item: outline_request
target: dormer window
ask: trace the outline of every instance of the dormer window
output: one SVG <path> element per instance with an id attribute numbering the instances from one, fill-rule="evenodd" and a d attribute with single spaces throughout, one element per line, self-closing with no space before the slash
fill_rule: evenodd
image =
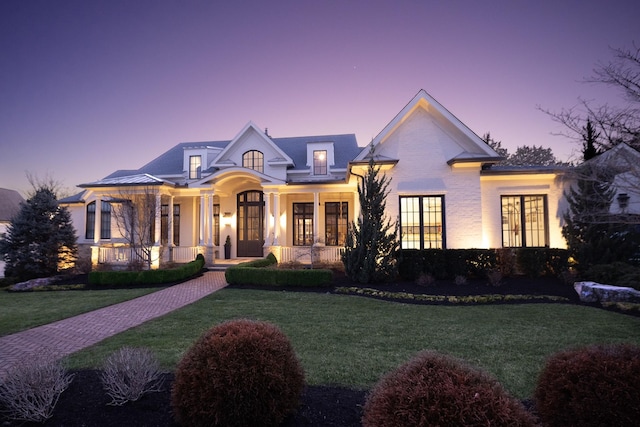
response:
<path id="1" fill-rule="evenodd" d="M 313 150 L 313 175 L 327 175 L 327 150 Z"/>
<path id="2" fill-rule="evenodd" d="M 200 175 L 202 163 L 202 156 L 198 155 L 191 155 L 193 156 L 189 156 L 189 179 L 196 179 L 200 178 Z"/>
<path id="3" fill-rule="evenodd" d="M 255 150 L 251 150 L 243 153 L 243 167 L 254 170 L 261 173 L 264 173 L 264 156 L 262 152 Z"/>

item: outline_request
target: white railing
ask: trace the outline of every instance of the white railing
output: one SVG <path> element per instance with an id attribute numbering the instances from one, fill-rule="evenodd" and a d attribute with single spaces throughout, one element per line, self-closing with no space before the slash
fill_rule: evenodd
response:
<path id="1" fill-rule="evenodd" d="M 332 246 L 315 246 L 311 247 L 307 246 L 294 246 L 292 247 L 284 246 L 280 248 L 280 258 L 279 262 L 299 262 L 305 264 L 310 264 L 312 255 L 315 262 L 329 262 L 327 263 L 341 262 L 341 253 L 343 249 L 342 247 Z"/>
<path id="2" fill-rule="evenodd" d="M 169 252 L 172 251 L 172 261 L 176 263 L 187 263 L 194 260 L 200 251 L 199 252 L 199 247 L 186 247 L 180 246 L 169 249 L 165 249 L 164 254 L 168 261 L 169 257 Z"/>
<path id="3" fill-rule="evenodd" d="M 125 264 L 129 262 L 131 255 L 131 249 L 128 247 L 99 247 L 99 257 L 98 262 L 101 264 Z"/>

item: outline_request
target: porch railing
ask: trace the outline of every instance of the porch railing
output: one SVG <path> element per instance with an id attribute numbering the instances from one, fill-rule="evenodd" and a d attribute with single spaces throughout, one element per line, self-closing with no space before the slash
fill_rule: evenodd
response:
<path id="1" fill-rule="evenodd" d="M 314 262 L 329 262 L 327 263 L 341 262 L 341 254 L 344 247 L 330 246 L 284 246 L 280 248 L 280 258 L 279 262 L 298 262 L 306 264 L 310 264 L 313 256 Z"/>
<path id="2" fill-rule="evenodd" d="M 180 263 L 187 263 L 194 260 L 200 251 L 200 248 L 196 246 L 194 247 L 178 246 L 180 247 L 175 247 L 170 250 L 166 248 L 164 251 L 164 258 L 169 262 L 170 252 L 171 250 L 172 253 L 173 262 Z"/>
<path id="3" fill-rule="evenodd" d="M 128 264 L 132 258 L 132 249 L 123 245 L 122 247 L 100 247 L 98 262 L 101 264 Z M 200 251 L 200 247 L 181 247 L 173 247 L 171 251 L 167 248 L 163 248 L 162 253 L 162 261 L 165 262 L 171 261 L 170 257 L 172 251 L 172 261 L 176 263 L 187 263 L 194 260 Z"/>

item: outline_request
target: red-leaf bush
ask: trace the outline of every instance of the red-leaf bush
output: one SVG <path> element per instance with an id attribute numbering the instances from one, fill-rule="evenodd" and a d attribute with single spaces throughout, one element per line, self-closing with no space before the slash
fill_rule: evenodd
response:
<path id="1" fill-rule="evenodd" d="M 367 397 L 362 422 L 364 427 L 430 426 L 532 426 L 536 425 L 534 418 L 519 401 L 509 395 L 494 378 L 460 360 L 436 352 L 424 351 L 380 380 Z"/>
<path id="2" fill-rule="evenodd" d="M 547 425 L 554 426 L 636 426 L 640 423 L 640 347 L 626 344 L 589 346 L 588 347 L 563 351 L 552 355 L 548 360 L 538 379 L 535 394 L 536 407 L 540 417 Z"/>
<path id="3" fill-rule="evenodd" d="M 304 385 L 304 372 L 287 337 L 274 325 L 268 323 L 241 319 L 223 323 L 210 329 L 194 343 L 178 364 L 172 389 L 172 405 L 175 417 L 180 424 L 191 426 L 260 426 L 278 425 L 298 406 Z"/>

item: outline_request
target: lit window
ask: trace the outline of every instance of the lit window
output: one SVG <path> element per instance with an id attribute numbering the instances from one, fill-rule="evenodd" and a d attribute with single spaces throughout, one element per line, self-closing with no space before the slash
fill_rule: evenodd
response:
<path id="1" fill-rule="evenodd" d="M 264 157 L 262 152 L 255 150 L 251 150 L 243 153 L 243 167 L 254 170 L 263 174 L 264 170 Z"/>
<path id="2" fill-rule="evenodd" d="M 313 243 L 313 223 L 314 203 L 293 203 L 293 226 L 294 230 L 293 245 L 298 246 L 311 246 Z"/>
<path id="3" fill-rule="evenodd" d="M 168 225 L 169 215 L 169 205 L 162 204 L 161 207 L 161 241 L 163 245 L 168 244 L 168 235 L 169 229 Z M 180 205 L 173 205 L 173 244 L 179 247 L 180 241 Z"/>
<path id="4" fill-rule="evenodd" d="M 111 239 L 111 203 L 103 201 L 101 207 L 101 239 Z"/>
<path id="5" fill-rule="evenodd" d="M 325 244 L 331 246 L 345 246 L 348 220 L 348 202 L 325 202 Z"/>
<path id="6" fill-rule="evenodd" d="M 86 228 L 85 239 L 94 239 L 95 235 L 95 224 L 96 206 L 96 202 L 92 202 L 87 205 L 86 212 Z"/>
<path id="7" fill-rule="evenodd" d="M 327 150 L 313 150 L 313 175 L 327 175 Z"/>
<path id="8" fill-rule="evenodd" d="M 190 156 L 189 159 L 189 179 L 196 179 L 200 178 L 201 169 L 202 163 L 201 157 L 200 155 L 196 155 L 194 156 Z"/>
<path id="9" fill-rule="evenodd" d="M 412 196 L 408 197 L 402 196 L 400 199 L 400 221 L 401 247 L 404 249 L 442 249 L 446 247 L 445 243 L 444 228 L 444 196 Z"/>
<path id="10" fill-rule="evenodd" d="M 547 209 L 546 196 L 542 195 L 535 196 L 501 196 L 502 231 L 503 247 L 543 247 L 548 245 Z"/>

